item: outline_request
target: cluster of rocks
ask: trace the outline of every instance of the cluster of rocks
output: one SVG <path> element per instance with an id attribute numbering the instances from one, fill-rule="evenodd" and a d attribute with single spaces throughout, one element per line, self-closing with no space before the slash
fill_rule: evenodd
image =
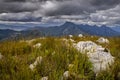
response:
<path id="1" fill-rule="evenodd" d="M 88 54 L 87 55 L 89 59 L 93 65 L 93 71 L 96 73 L 98 73 L 102 70 L 106 70 L 111 65 L 114 63 L 114 58 L 109 51 L 105 51 L 105 48 L 100 45 L 98 45 L 94 42 L 90 41 L 81 41 L 77 43 L 75 43 L 75 41 L 71 38 L 74 36 L 70 35 L 69 34 L 70 39 L 65 39 L 67 38 L 61 39 L 66 42 L 70 41 L 72 42 L 74 47 L 79 51 L 84 54 Z M 34 69 L 39 63 L 40 65 L 42 61 L 42 57 L 40 56 L 36 58 L 35 62 L 29 65 L 29 67 L 31 70 L 35 70 Z M 98 39 L 97 42 L 102 43 L 109 43 L 109 40 L 102 37 Z M 64 79 L 65 78 L 68 78 L 70 76 L 70 72 L 69 71 L 65 71 L 63 74 Z M 32 46 L 35 48 L 39 48 L 41 47 L 41 43 L 38 43 Z M 44 77 L 42 77 L 41 80 L 48 80 L 48 76 Z M 83 35 L 81 34 L 79 34 L 78 37 L 83 37 Z M 70 65 L 69 66 L 69 67 L 74 65 L 72 64 Z"/>
<path id="2" fill-rule="evenodd" d="M 110 53 L 109 51 L 105 51 L 105 48 L 101 47 L 103 46 L 98 45 L 95 43 L 91 41 L 81 41 L 76 44 L 74 44 L 74 47 L 79 51 L 84 54 L 88 54 L 86 55 L 88 56 L 90 61 L 91 61 L 93 65 L 93 69 L 95 73 L 97 73 L 101 71 L 102 70 L 107 70 L 105 69 L 109 68 L 110 65 L 114 62 L 114 58 Z"/>
<path id="3" fill-rule="evenodd" d="M 83 34 L 78 34 L 78 37 L 83 37 Z M 69 35 L 70 38 L 74 37 L 72 36 L 74 35 Z"/>

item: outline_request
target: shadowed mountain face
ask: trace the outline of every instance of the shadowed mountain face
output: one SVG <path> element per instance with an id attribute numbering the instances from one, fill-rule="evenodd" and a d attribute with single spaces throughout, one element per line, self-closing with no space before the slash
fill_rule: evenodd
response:
<path id="1" fill-rule="evenodd" d="M 18 31 L 24 30 L 29 28 L 33 25 L 25 25 L 13 24 L 12 25 L 8 24 L 0 24 L 0 29 L 8 29 Z"/>
<path id="2" fill-rule="evenodd" d="M 84 34 L 90 35 L 103 36 L 119 36 L 120 34 L 120 33 L 115 31 L 108 27 L 104 26 L 99 27 L 95 26 L 85 25 L 78 25 L 70 22 L 66 22 L 66 23 L 60 26 L 48 27 L 37 27 L 29 29 L 25 31 L 22 32 L 31 31 L 35 32 L 33 31 L 35 30 L 41 32 L 43 34 L 45 35 L 43 36 L 56 36 L 71 35 L 69 34 L 73 35 Z"/>
<path id="3" fill-rule="evenodd" d="M 0 30 L 0 40 L 6 40 L 4 39 L 14 38 L 21 33 L 19 31 L 9 30 L 11 29 L 6 29 L 4 30 Z"/>
<path id="4" fill-rule="evenodd" d="M 89 35 L 104 36 L 110 37 L 113 36 L 120 36 L 120 33 L 116 31 L 115 31 L 112 29 L 103 25 L 103 26 L 100 27 L 87 25 L 78 25 L 70 22 L 66 22 L 66 23 L 60 26 L 46 27 L 37 27 L 31 28 L 21 31 L 15 31 L 7 29 L 8 30 L 0 30 L 0 39 L 2 39 L 7 38 L 13 36 L 11 37 L 16 37 L 17 35 L 17 37 L 21 36 L 26 38 L 28 37 L 32 37 L 32 38 L 36 37 L 47 36 L 60 36 L 71 35 L 69 34 L 73 35 L 77 35 L 80 34 Z"/>
<path id="5" fill-rule="evenodd" d="M 114 31 L 120 32 L 120 26 L 116 26 L 118 27 L 113 27 L 110 29 L 116 30 Z"/>

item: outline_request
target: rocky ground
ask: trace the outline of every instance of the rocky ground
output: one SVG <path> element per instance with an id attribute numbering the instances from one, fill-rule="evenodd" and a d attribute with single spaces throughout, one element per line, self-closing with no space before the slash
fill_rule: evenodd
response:
<path id="1" fill-rule="evenodd" d="M 29 40 L 11 41 L 1 42 L 0 45 L 0 79 L 3 80 L 94 80 L 119 80 L 120 78 L 120 42 L 120 38 L 108 38 L 92 36 L 84 36 L 81 34 L 77 35 L 79 36 L 74 36 L 70 35 L 66 37 L 57 38 L 45 37 Z"/>

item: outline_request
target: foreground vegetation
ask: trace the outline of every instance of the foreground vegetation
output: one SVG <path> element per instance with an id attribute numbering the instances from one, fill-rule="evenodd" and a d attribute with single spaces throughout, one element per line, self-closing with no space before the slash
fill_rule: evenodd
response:
<path id="1" fill-rule="evenodd" d="M 44 38 L 39 39 L 39 38 L 32 41 L 27 41 L 23 40 L 17 41 L 9 41 L 1 42 L 0 45 L 0 52 L 3 56 L 1 60 L 0 58 L 0 80 L 39 80 L 43 77 L 48 77 L 48 80 L 120 80 L 120 38 L 109 38 L 110 43 L 106 45 L 107 44 L 99 44 L 109 49 L 112 54 L 115 58 L 115 62 L 109 69 L 105 71 L 101 71 L 100 73 L 96 74 L 93 72 L 92 67 L 92 63 L 89 61 L 87 56 L 79 52 L 71 46 L 71 42 L 66 43 L 67 42 L 61 39 L 63 38 L 49 38 L 51 37 L 43 39 Z M 87 37 L 78 38 L 80 37 L 73 37 L 72 40 L 73 38 L 76 42 L 80 41 L 84 41 L 89 40 L 93 41 L 97 43 L 96 40 L 99 38 L 97 37 L 91 37 L 85 36 Z M 32 71 L 29 66 L 29 65 L 33 63 L 36 59 L 36 58 L 40 56 L 42 56 L 42 62 L 36 66 Z M 64 74 L 65 71 L 69 71 L 70 73 L 70 74 L 69 78 L 64 78 L 63 74 Z M 39 47 L 33 47 L 33 46 L 38 43 L 39 43 L 43 44 Z M 69 66 L 72 64 L 73 64 L 73 66 Z"/>

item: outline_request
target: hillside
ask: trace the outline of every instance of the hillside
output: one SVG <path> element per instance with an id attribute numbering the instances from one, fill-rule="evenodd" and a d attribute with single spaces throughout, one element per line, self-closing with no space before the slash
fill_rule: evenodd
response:
<path id="1" fill-rule="evenodd" d="M 20 32 L 18 31 L 16 31 L 8 29 L 3 29 L 5 30 L 0 30 L 0 40 L 5 40 L 11 38 L 9 39 L 14 38 L 19 35 L 20 35 Z"/>
<path id="2" fill-rule="evenodd" d="M 31 27 L 27 28 L 27 26 L 25 29 L 25 26 L 21 26 L 24 27 L 24 30 L 20 31 L 16 31 L 9 29 L 1 29 L 0 32 L 0 40 L 11 39 L 27 38 L 25 39 L 29 38 L 27 39 L 32 38 L 42 37 L 51 36 L 58 36 L 56 37 L 65 36 L 72 35 L 76 35 L 76 36 L 80 34 L 88 35 L 101 36 L 107 37 L 120 36 L 120 32 L 118 32 L 108 27 L 103 25 L 104 26 L 98 27 L 98 26 L 82 25 L 82 24 L 80 25 L 69 22 L 68 22 L 64 23 L 65 24 L 59 26 L 45 27 L 40 27 L 40 26 L 29 28 Z M 3 33 L 4 32 L 6 33 Z"/>
<path id="3" fill-rule="evenodd" d="M 32 28 L 30 29 L 25 31 L 29 31 L 30 30 L 30 31 L 35 30 L 39 31 L 45 35 L 46 36 L 56 36 L 71 35 L 69 34 L 74 35 L 82 34 L 89 35 L 104 36 L 119 36 L 120 34 L 119 32 L 117 32 L 110 28 L 103 25 L 104 26 L 99 27 L 97 26 L 83 25 L 82 24 L 80 25 L 75 24 L 70 22 L 66 22 L 66 23 L 60 26 L 46 27 L 38 27 Z"/>
<path id="4" fill-rule="evenodd" d="M 120 32 L 120 26 L 116 26 L 118 27 L 111 27 L 112 29 L 118 32 Z"/>
<path id="5" fill-rule="evenodd" d="M 108 38 L 108 39 L 91 36 L 85 36 L 77 37 L 73 36 L 69 36 L 65 37 L 58 38 L 54 37 L 43 37 L 30 40 L 9 41 L 1 42 L 0 43 L 0 79 L 3 80 L 82 80 L 80 79 L 89 80 L 119 80 L 120 78 L 120 74 L 119 76 L 120 70 L 120 52 L 120 38 Z M 102 63 L 100 62 L 103 61 Z"/>
<path id="6" fill-rule="evenodd" d="M 8 29 L 17 31 L 21 31 L 29 28 L 35 25 L 29 24 L 0 24 L 0 29 L 5 29 L 3 30 Z"/>

